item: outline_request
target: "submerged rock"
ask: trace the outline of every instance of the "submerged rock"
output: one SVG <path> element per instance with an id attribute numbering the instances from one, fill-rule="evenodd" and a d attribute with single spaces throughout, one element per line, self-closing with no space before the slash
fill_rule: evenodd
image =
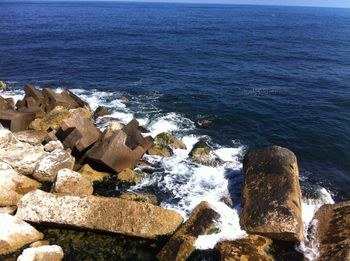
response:
<path id="1" fill-rule="evenodd" d="M 215 222 L 219 219 L 220 215 L 210 207 L 210 206 L 207 202 L 203 201 L 195 208 L 189 218 L 171 238 L 161 250 L 158 255 L 159 260 L 163 261 L 174 260 L 180 261 L 181 260 L 186 260 L 192 253 L 195 249 L 194 244 L 198 236 L 207 234 L 216 227 Z"/>
<path id="2" fill-rule="evenodd" d="M 269 249 L 272 245 L 272 240 L 268 238 L 256 235 L 250 235 L 247 237 L 231 241 L 223 241 L 218 243 L 215 248 L 220 254 L 220 258 L 222 261 L 239 260 L 248 260 L 271 261 L 275 259 L 269 254 Z"/>
<path id="3" fill-rule="evenodd" d="M 92 168 L 87 164 L 86 164 L 82 166 L 82 167 L 79 171 L 79 173 L 87 179 L 93 182 L 99 181 L 100 182 L 106 179 L 110 176 L 110 174 L 105 172 L 101 172 L 97 171 Z"/>
<path id="4" fill-rule="evenodd" d="M 22 175 L 20 175 L 14 170 L 13 170 L 11 166 L 3 162 L 0 162 L 0 206 L 13 206 L 17 204 L 17 203 L 23 195 L 31 191 L 35 190 L 41 186 L 41 184 L 34 180 Z"/>
<path id="5" fill-rule="evenodd" d="M 95 119 L 99 117 L 108 115 L 110 114 L 108 108 L 104 106 L 98 106 L 94 113 L 94 117 Z"/>
<path id="6" fill-rule="evenodd" d="M 71 170 L 69 169 L 62 169 L 58 171 L 57 177 L 55 182 L 53 185 L 53 192 L 71 195 L 92 195 L 93 191 L 93 186 L 91 180 L 88 179 L 79 173 Z"/>
<path id="7" fill-rule="evenodd" d="M 127 200 L 149 203 L 154 205 L 158 205 L 158 200 L 156 196 L 151 194 L 137 193 L 126 193 L 128 194 L 123 194 L 119 196 L 119 198 Z"/>
<path id="8" fill-rule="evenodd" d="M 72 157 L 69 153 L 64 150 L 61 149 L 57 149 L 49 153 L 39 161 L 37 165 L 33 175 L 36 180 L 43 181 L 54 182 L 55 179 L 57 175 L 58 171 L 64 168 L 73 169 L 75 161 L 74 157 Z"/>
<path id="9" fill-rule="evenodd" d="M 186 149 L 186 145 L 181 141 L 174 136 L 168 133 L 164 132 L 159 134 L 155 137 L 155 142 L 158 144 L 167 145 L 172 147 L 175 149 Z"/>
<path id="10" fill-rule="evenodd" d="M 102 231 L 144 238 L 155 239 L 160 236 L 167 236 L 173 234 L 183 220 L 180 214 L 174 211 L 165 209 L 146 203 L 127 201 L 122 199 L 91 196 L 84 197 L 80 196 L 71 196 L 48 193 L 38 190 L 25 195 L 18 204 L 17 217 L 27 221 L 39 224 L 50 224 Z"/>
<path id="11" fill-rule="evenodd" d="M 151 155 L 155 155 L 163 157 L 169 157 L 173 155 L 174 154 L 172 149 L 167 145 L 157 144 L 153 144 L 147 151 L 148 154 Z"/>
<path id="12" fill-rule="evenodd" d="M 142 175 L 132 170 L 127 168 L 120 172 L 117 176 L 117 180 L 128 185 L 134 185 L 140 183 L 142 178 Z"/>
<path id="13" fill-rule="evenodd" d="M 61 106 L 58 106 L 48 113 L 42 118 L 38 118 L 33 121 L 29 126 L 30 129 L 42 131 L 46 131 L 51 129 L 54 130 L 59 128 L 60 123 L 64 121 L 64 120 L 69 118 L 73 115 L 69 112 L 69 110 Z"/>
<path id="14" fill-rule="evenodd" d="M 18 257 L 17 261 L 60 261 L 63 259 L 64 255 L 63 249 L 60 246 L 56 245 L 45 245 L 43 246 L 33 247 L 25 249 L 22 254 Z"/>
<path id="15" fill-rule="evenodd" d="M 323 205 L 316 213 L 314 219 L 317 220 L 315 234 L 317 242 L 319 246 L 319 254 L 317 259 L 318 261 L 339 260 L 350 260 L 350 201 L 345 201 L 347 202 L 343 202 L 331 205 Z"/>
<path id="16" fill-rule="evenodd" d="M 240 223 L 243 229 L 252 234 L 256 234 L 279 240 L 298 242 L 303 240 L 303 224 L 301 216 L 301 193 L 299 181 L 299 174 L 296 156 L 288 149 L 276 146 L 251 150 L 245 155 L 243 163 L 244 177 L 244 182 L 242 194 L 242 205 L 243 209 L 240 216 Z"/>
<path id="17" fill-rule="evenodd" d="M 209 166 L 216 166 L 224 163 L 223 162 L 223 161 L 219 156 L 215 154 L 208 144 L 203 141 L 198 141 L 194 146 L 190 152 L 189 155 L 190 159 L 195 162 L 201 164 Z"/>
<path id="18" fill-rule="evenodd" d="M 27 223 L 20 219 L 14 216 L 8 214 L 4 214 L 0 213 L 0 255 L 3 255 L 14 252 L 24 246 L 35 241 L 41 240 L 43 238 L 43 234 L 38 231 L 33 227 Z"/>

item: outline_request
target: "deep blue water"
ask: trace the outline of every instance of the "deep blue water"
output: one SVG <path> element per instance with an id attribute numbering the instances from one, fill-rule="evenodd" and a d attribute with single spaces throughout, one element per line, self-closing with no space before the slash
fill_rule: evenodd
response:
<path id="1" fill-rule="evenodd" d="M 197 131 L 209 136 L 219 144 L 230 144 L 234 140 L 251 147 L 275 144 L 288 147 L 297 154 L 302 175 L 308 178 L 310 182 L 321 184 L 335 193 L 338 200 L 350 199 L 350 9 L 212 5 L 88 2 L 8 2 L 0 1 L 0 79 L 11 82 L 12 87 L 21 87 L 25 81 L 41 85 L 107 90 L 117 90 L 132 95 L 146 95 L 162 94 L 156 105 L 164 111 L 179 113 L 194 121 L 205 117 L 214 121 L 214 128 Z"/>

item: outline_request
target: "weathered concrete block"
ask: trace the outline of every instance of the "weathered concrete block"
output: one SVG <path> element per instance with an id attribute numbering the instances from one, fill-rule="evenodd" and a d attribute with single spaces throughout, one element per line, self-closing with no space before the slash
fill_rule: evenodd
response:
<path id="1" fill-rule="evenodd" d="M 242 194 L 242 203 L 243 209 L 240 216 L 240 223 L 243 229 L 252 234 L 256 234 L 279 240 L 290 241 L 299 241 L 303 240 L 303 224 L 301 216 L 301 193 L 299 181 L 299 174 L 296 156 L 288 149 L 276 146 L 251 150 L 245 155 L 243 163 L 244 177 L 244 182 Z"/>
<path id="2" fill-rule="evenodd" d="M 69 110 L 69 109 L 78 108 L 79 106 L 75 101 L 75 100 L 68 95 L 63 95 L 52 90 L 48 88 L 44 88 L 42 91 L 43 97 L 44 95 L 45 105 L 45 112 L 49 112 L 58 106 L 61 106 Z"/>
<path id="3" fill-rule="evenodd" d="M 171 235 L 183 221 L 181 215 L 174 211 L 165 209 L 146 203 L 127 201 L 122 199 L 91 196 L 84 197 L 80 196 L 71 196 L 48 193 L 38 190 L 25 195 L 19 202 L 16 217 L 35 223 L 40 224 L 44 223 L 103 231 L 137 237 L 154 239 L 160 236 Z"/>
<path id="4" fill-rule="evenodd" d="M 24 130 L 26 130 L 31 122 L 35 119 L 35 113 L 29 112 L 6 111 L 5 111 L 0 111 L 0 124 L 4 127 L 11 130 L 12 132 L 16 132 Z"/>

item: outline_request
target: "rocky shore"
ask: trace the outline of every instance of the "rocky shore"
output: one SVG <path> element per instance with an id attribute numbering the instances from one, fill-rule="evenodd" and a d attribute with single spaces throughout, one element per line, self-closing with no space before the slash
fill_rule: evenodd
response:
<path id="1" fill-rule="evenodd" d="M 126 193 L 113 197 L 101 196 L 98 191 L 101 185 L 110 183 L 125 187 L 133 186 L 152 173 L 139 170 L 152 164 L 144 160 L 144 155 L 154 155 L 165 158 L 173 155 L 175 150 L 187 150 L 186 145 L 178 138 L 169 133 L 161 133 L 153 137 L 134 119 L 126 124 L 113 122 L 103 131 L 96 126 L 96 119 L 109 114 L 108 108 L 100 107 L 92 111 L 89 104 L 68 90 L 58 93 L 49 88 L 38 89 L 27 83 L 24 88 L 25 96 L 20 100 L 0 97 L 0 260 L 68 260 L 67 255 L 74 256 L 74 249 L 83 243 L 78 240 L 65 241 L 68 233 L 101 235 L 109 240 L 116 238 L 136 242 L 135 248 L 152 248 L 148 257 L 133 256 L 133 260 L 200 260 L 204 258 L 211 260 L 306 260 L 294 248 L 305 240 L 302 216 L 302 200 L 297 159 L 293 152 L 288 149 L 277 146 L 248 150 L 243 161 L 244 180 L 242 189 L 240 221 L 241 228 L 247 232 L 246 236 L 232 240 L 220 241 L 210 253 L 197 253 L 195 243 L 200 236 L 219 233 L 220 214 L 208 202 L 202 201 L 193 211 L 187 220 L 175 211 L 159 207 L 156 195 L 141 193 Z M 332 205 L 322 206 L 315 215 L 310 232 L 312 244 L 318 246 L 317 260 L 349 260 L 350 244 L 350 202 L 342 202 Z M 191 148 L 188 157 L 193 163 L 206 166 L 221 166 L 224 162 L 205 141 L 199 141 Z M 111 251 L 109 260 L 131 260 L 130 256 Z M 91 257 L 80 257 L 76 260 L 108 260 L 103 257 L 96 255 L 95 259 Z M 50 243 L 53 233 L 58 240 Z M 135 251 L 124 246 L 123 252 Z M 64 229 L 57 234 L 54 229 Z"/>

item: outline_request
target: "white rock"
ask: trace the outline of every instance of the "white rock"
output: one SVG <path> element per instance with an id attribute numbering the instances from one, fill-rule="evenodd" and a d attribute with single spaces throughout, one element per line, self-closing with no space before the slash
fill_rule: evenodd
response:
<path id="1" fill-rule="evenodd" d="M 37 180 L 42 181 L 54 182 L 56 178 L 58 171 L 64 168 L 73 169 L 75 161 L 74 157 L 72 157 L 69 153 L 64 150 L 60 149 L 57 149 L 48 154 L 39 161 L 33 175 Z"/>
<path id="2" fill-rule="evenodd" d="M 38 231 L 33 227 L 27 223 L 20 219 L 14 216 L 8 214 L 4 214 L 0 213 L 0 255 L 3 255 L 14 252 L 24 246 L 35 241 L 41 240 L 43 238 L 43 234 Z"/>
<path id="3" fill-rule="evenodd" d="M 57 245 L 49 245 L 45 246 L 41 246 L 32 248 L 28 248 L 24 250 L 20 256 L 18 257 L 17 261 L 59 261 L 63 259 L 64 255 L 64 253 L 61 247 Z"/>
<path id="4" fill-rule="evenodd" d="M 51 152 L 57 149 L 62 149 L 63 151 L 64 147 L 62 143 L 60 142 L 62 141 L 57 140 L 54 140 L 49 142 L 44 146 L 44 150 L 47 152 Z"/>
<path id="5" fill-rule="evenodd" d="M 12 206 L 16 205 L 23 195 L 40 187 L 40 183 L 23 175 L 19 175 L 15 170 L 13 170 L 11 166 L 4 162 L 0 162 L 0 206 Z"/>
<path id="6" fill-rule="evenodd" d="M 2 148 L 8 146 L 10 144 L 16 143 L 17 141 L 15 137 L 10 130 L 4 129 L 0 129 L 0 148 Z"/>
<path id="7" fill-rule="evenodd" d="M 91 181 L 79 173 L 71 170 L 69 169 L 63 169 L 58 172 L 57 178 L 53 186 L 53 192 L 58 193 L 62 193 L 72 195 L 91 195 L 93 192 L 93 185 Z"/>

